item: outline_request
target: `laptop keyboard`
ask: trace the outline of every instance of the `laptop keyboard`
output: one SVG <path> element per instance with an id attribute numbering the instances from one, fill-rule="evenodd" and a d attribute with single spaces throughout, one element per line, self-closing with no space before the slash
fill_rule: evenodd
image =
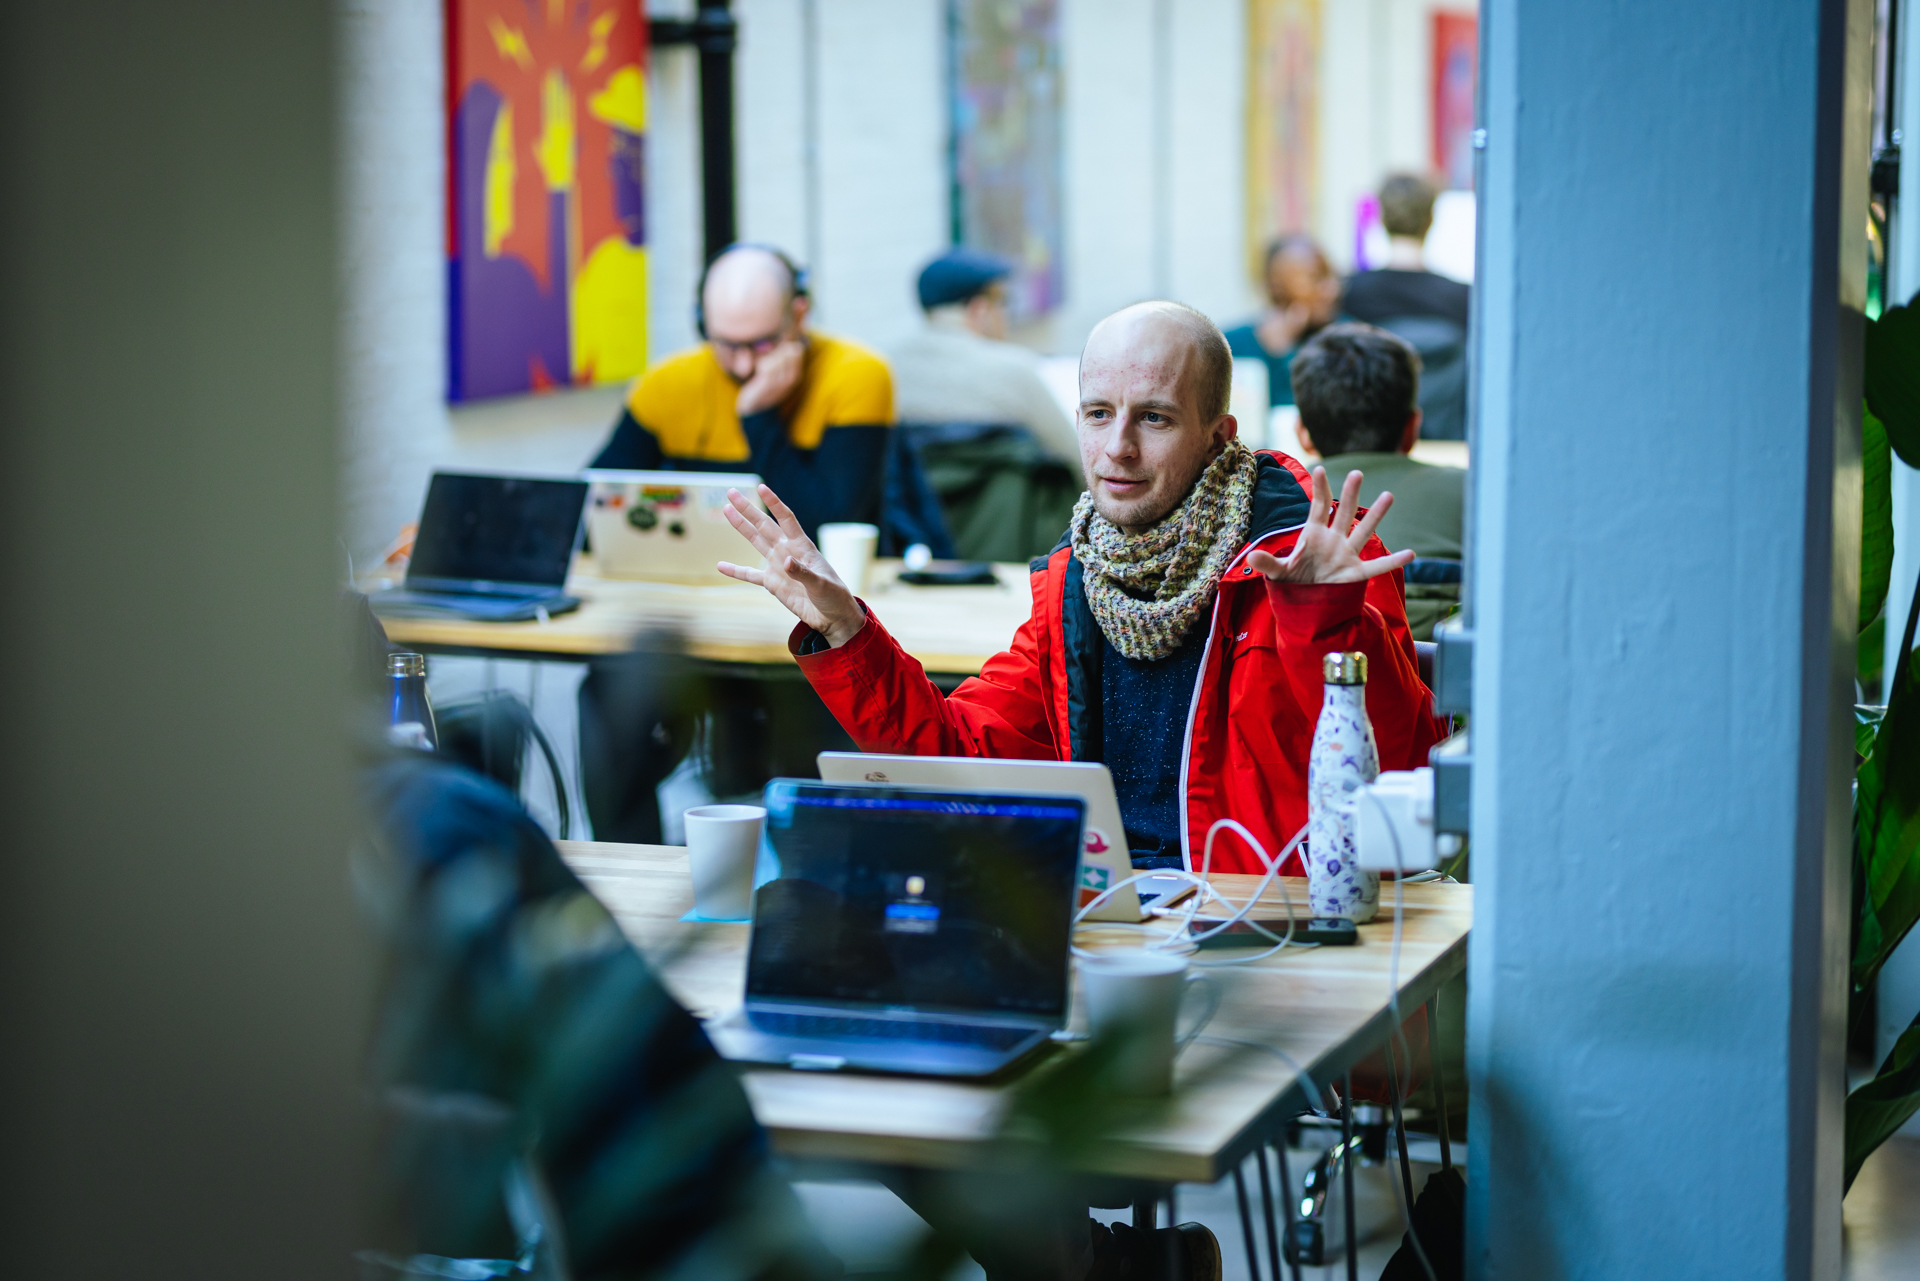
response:
<path id="1" fill-rule="evenodd" d="M 858 1037 L 960 1044 L 998 1050 L 1009 1049 L 1032 1036 L 1034 1030 L 1026 1028 L 930 1021 L 797 1014 L 757 1011 L 749 1016 L 754 1027 L 771 1033 L 822 1038 Z"/>

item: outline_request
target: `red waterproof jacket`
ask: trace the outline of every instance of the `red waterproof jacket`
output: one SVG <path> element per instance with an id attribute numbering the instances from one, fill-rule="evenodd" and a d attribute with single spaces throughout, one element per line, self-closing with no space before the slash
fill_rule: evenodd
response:
<path id="1" fill-rule="evenodd" d="M 1282 454 L 1262 451 L 1252 508 L 1251 537 L 1229 564 L 1214 602 L 1204 655 L 1185 724 L 1166 727 L 1184 738 L 1180 770 L 1185 865 L 1198 870 L 1208 829 L 1219 818 L 1237 819 L 1275 854 L 1305 822 L 1308 751 L 1324 694 L 1322 658 L 1327 652 L 1360 650 L 1369 656 L 1367 704 L 1384 770 L 1420 767 L 1441 735 L 1405 619 L 1403 577 L 1398 571 L 1353 584 L 1295 585 L 1271 583 L 1245 563 L 1255 547 L 1285 558 L 1308 514 L 1311 481 L 1298 462 Z M 886 753 L 1101 761 L 1100 638 L 1082 587 L 1082 569 L 1064 544 L 1032 564 L 1032 612 L 1008 650 L 989 659 L 979 674 L 944 696 L 874 616 L 846 646 L 831 648 L 802 624 L 789 643 L 806 677 L 861 750 Z M 1224 832 L 1214 843 L 1213 871 L 1259 872 L 1259 861 L 1236 836 Z M 1376 537 L 1362 554 L 1371 560 L 1388 552 Z M 1284 870 L 1302 874 L 1297 854 Z"/>

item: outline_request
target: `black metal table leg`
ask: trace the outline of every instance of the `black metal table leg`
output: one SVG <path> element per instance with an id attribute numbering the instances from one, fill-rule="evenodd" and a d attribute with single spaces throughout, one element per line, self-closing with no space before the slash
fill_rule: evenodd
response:
<path id="1" fill-rule="evenodd" d="M 1452 1169 L 1450 1142 L 1448 1106 L 1443 1070 L 1437 1054 L 1438 1017 L 1438 992 L 1426 1003 L 1428 1028 L 1430 1071 L 1433 1079 L 1436 1109 L 1438 1114 L 1438 1135 L 1442 1166 L 1447 1169 Z"/>
<path id="2" fill-rule="evenodd" d="M 1343 1075 L 1342 1094 L 1342 1142 L 1343 1212 L 1346 1246 L 1345 1268 L 1348 1281 L 1358 1281 L 1358 1270 L 1354 1197 L 1355 1193 L 1353 1115 L 1351 1076 L 1350 1071 Z"/>
<path id="3" fill-rule="evenodd" d="M 1393 1122 L 1401 1165 L 1401 1177 L 1407 1210 L 1410 1217 L 1414 1199 L 1414 1193 L 1411 1176 L 1400 1085 L 1398 1079 L 1398 1072 L 1390 1036 L 1384 1048 L 1388 1073 Z M 1412 1067 L 1409 1063 L 1409 1077 Z"/>
<path id="4" fill-rule="evenodd" d="M 1250 1215 L 1243 1167 L 1244 1161 L 1234 1167 L 1233 1177 L 1247 1260 L 1250 1281 L 1260 1281 L 1261 1273 L 1252 1220 Z M 1280 1281 L 1277 1275 L 1272 1281 Z"/>
<path id="5" fill-rule="evenodd" d="M 1278 1178 L 1283 1212 L 1282 1221 L 1289 1246 L 1286 1252 L 1290 1259 L 1293 1281 L 1301 1281 L 1301 1267 L 1295 1243 L 1294 1216 L 1294 1204 L 1288 1159 L 1286 1153 L 1286 1132 L 1283 1128 L 1279 1140 L 1274 1146 L 1278 1164 Z M 1274 1281 L 1281 1281 L 1276 1265 Z"/>

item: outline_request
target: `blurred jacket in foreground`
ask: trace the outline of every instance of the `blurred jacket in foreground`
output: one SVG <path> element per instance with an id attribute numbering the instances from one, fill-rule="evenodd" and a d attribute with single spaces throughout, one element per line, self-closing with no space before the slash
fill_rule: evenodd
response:
<path id="1" fill-rule="evenodd" d="M 790 1189 L 767 1165 L 767 1142 L 734 1075 L 514 798 L 494 783 L 430 757 L 408 753 L 368 768 L 363 787 L 370 830 L 354 861 L 357 890 L 378 935 L 386 971 L 370 1062 L 371 1083 L 385 1122 L 380 1171 L 380 1257 L 362 1256 L 363 1271 L 403 1277 L 409 1257 L 522 1260 L 526 1275 L 593 1281 L 614 1278 L 809 1278 L 839 1275 L 839 1265 L 817 1244 Z"/>

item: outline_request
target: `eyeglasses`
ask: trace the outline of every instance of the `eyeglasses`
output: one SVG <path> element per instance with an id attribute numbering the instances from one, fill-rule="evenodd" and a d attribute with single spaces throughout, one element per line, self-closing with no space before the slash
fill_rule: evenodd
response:
<path id="1" fill-rule="evenodd" d="M 712 337 L 708 338 L 711 345 L 724 354 L 730 354 L 742 351 L 749 351 L 758 358 L 768 354 L 785 339 L 782 331 L 774 334 L 751 340 L 735 341 Z"/>

